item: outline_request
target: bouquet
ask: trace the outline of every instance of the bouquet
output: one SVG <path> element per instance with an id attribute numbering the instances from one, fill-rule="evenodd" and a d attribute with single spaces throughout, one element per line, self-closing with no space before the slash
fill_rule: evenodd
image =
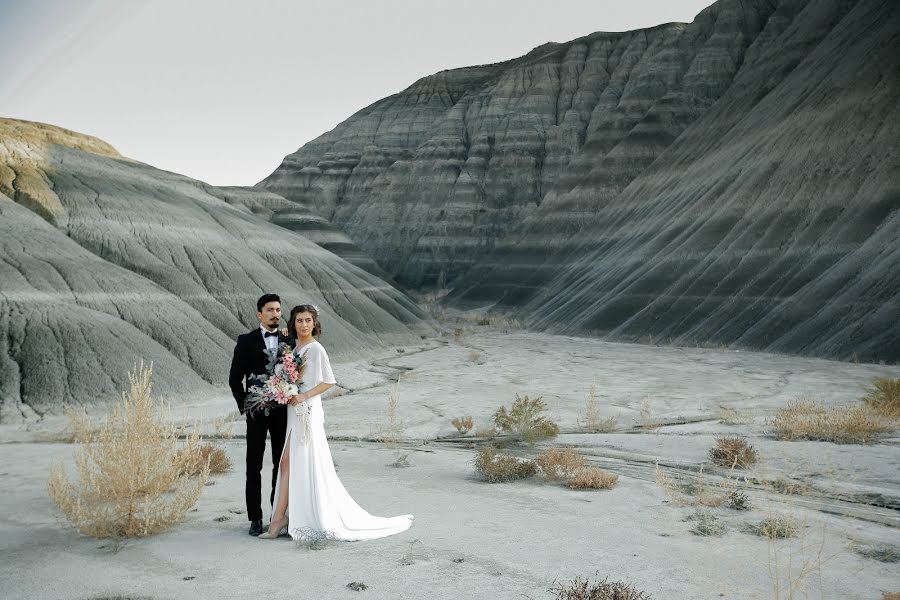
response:
<path id="1" fill-rule="evenodd" d="M 282 341 L 275 350 L 265 350 L 270 359 L 267 368 L 267 375 L 251 377 L 251 382 L 245 402 L 245 412 L 251 414 L 261 411 L 268 416 L 270 409 L 280 405 L 286 405 L 292 396 L 300 393 L 300 387 L 305 366 L 305 359 L 295 348 Z"/>

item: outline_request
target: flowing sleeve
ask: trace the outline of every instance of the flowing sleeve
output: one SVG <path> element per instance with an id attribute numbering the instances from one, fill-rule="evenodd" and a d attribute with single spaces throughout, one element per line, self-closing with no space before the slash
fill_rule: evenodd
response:
<path id="1" fill-rule="evenodd" d="M 317 364 L 318 368 L 316 384 L 321 383 L 335 384 L 337 383 L 334 376 L 326 350 L 319 343 L 317 350 Z"/>

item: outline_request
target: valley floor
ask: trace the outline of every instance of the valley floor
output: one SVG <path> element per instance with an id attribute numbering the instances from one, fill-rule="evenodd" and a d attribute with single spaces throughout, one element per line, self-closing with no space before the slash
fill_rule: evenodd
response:
<path id="1" fill-rule="evenodd" d="M 830 405 L 857 402 L 875 377 L 900 377 L 900 367 L 852 364 L 758 353 L 606 343 L 602 341 L 473 327 L 459 334 L 396 350 L 389 356 L 334 367 L 343 390 L 325 402 L 326 426 L 341 479 L 357 501 L 375 515 L 415 514 L 414 527 L 404 534 L 370 542 L 330 543 L 318 551 L 283 539 L 272 542 L 249 538 L 243 509 L 242 422 L 228 418 L 234 403 L 227 395 L 188 403 L 190 417 L 203 419 L 236 466 L 229 473 L 215 476 L 183 523 L 160 535 L 116 544 L 84 537 L 66 528 L 53 512 L 46 488 L 49 467 L 56 461 L 71 464 L 72 444 L 52 443 L 54 422 L 0 429 L 3 457 L 0 473 L 0 574 L 5 598 L 353 598 L 347 583 L 366 583 L 361 597 L 373 599 L 424 598 L 554 598 L 549 587 L 577 576 L 627 581 L 658 600 L 709 598 L 820 598 L 878 600 L 883 592 L 900 591 L 897 565 L 864 557 L 859 550 L 887 544 L 900 553 L 900 438 L 895 434 L 867 446 L 778 441 L 769 434 L 767 420 L 790 401 L 809 396 Z M 497 407 L 511 405 L 516 393 L 542 397 L 563 432 L 552 442 L 508 450 L 529 458 L 552 446 L 575 447 L 592 463 L 621 475 L 617 487 L 604 491 L 574 491 L 539 478 L 492 485 L 478 480 L 471 464 L 480 438 L 458 435 L 449 420 L 471 414 L 477 431 L 488 426 Z M 656 482 L 656 464 L 671 481 L 716 486 L 729 474 L 707 463 L 707 452 L 719 434 L 745 435 L 761 455 L 759 464 L 734 480 L 751 496 L 752 510 L 709 509 L 727 529 L 721 537 L 701 537 L 691 534 L 693 507 L 676 505 Z M 795 539 L 770 541 L 747 532 L 747 526 L 773 514 L 791 516 L 800 526 Z M 591 385 L 603 417 L 617 417 L 616 432 L 587 434 L 582 427 Z M 385 429 L 391 392 L 398 398 L 397 416 L 402 422 L 402 441 L 397 449 L 374 441 Z M 409 468 L 389 466 L 405 455 Z"/>

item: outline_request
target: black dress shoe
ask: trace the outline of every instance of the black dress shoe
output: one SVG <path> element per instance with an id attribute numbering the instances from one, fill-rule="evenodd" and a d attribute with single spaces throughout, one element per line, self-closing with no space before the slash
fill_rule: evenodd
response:
<path id="1" fill-rule="evenodd" d="M 261 519 L 256 520 L 252 520 L 249 531 L 249 535 L 254 536 L 258 536 L 264 532 Z"/>

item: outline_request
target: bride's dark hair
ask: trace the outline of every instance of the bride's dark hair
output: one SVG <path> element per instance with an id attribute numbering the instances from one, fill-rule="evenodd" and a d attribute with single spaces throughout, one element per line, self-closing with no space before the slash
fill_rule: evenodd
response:
<path id="1" fill-rule="evenodd" d="M 297 338 L 297 334 L 295 324 L 295 320 L 297 315 L 304 312 L 308 312 L 313 316 L 314 324 L 311 336 L 318 337 L 322 334 L 322 327 L 320 323 L 318 310 L 314 305 L 306 304 L 301 304 L 292 308 L 290 314 L 287 324 L 288 333 L 290 337 Z"/>

